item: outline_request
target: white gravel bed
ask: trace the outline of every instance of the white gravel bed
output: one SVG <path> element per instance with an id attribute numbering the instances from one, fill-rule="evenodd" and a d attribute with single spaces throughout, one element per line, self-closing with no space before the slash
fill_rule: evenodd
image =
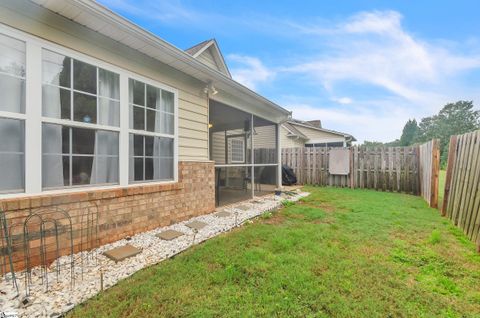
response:
<path id="1" fill-rule="evenodd" d="M 142 269 L 167 259 L 185 250 L 194 244 L 198 244 L 233 228 L 264 213 L 278 208 L 284 200 L 295 201 L 310 194 L 305 192 L 296 192 L 289 195 L 283 194 L 279 196 L 270 195 L 218 209 L 214 213 L 193 218 L 187 221 L 141 233 L 134 236 L 129 239 L 124 239 L 100 247 L 89 254 L 75 253 L 74 286 L 71 285 L 70 256 L 63 256 L 58 261 L 63 265 L 57 282 L 54 262 L 48 274 L 48 291 L 42 282 L 41 267 L 35 267 L 32 271 L 32 280 L 27 306 L 22 305 L 25 295 L 25 276 L 17 274 L 17 280 L 21 293 L 17 295 L 11 281 L 6 276 L 0 283 L 0 312 L 8 311 L 17 313 L 19 317 L 60 317 L 75 306 L 94 296 L 101 291 L 101 277 L 103 272 L 103 288 L 107 289 L 123 279 Z M 140 254 L 117 263 L 102 255 L 103 252 L 126 244 L 130 244 L 142 250 Z M 176 230 L 186 234 L 171 241 L 160 240 L 155 235 L 168 229 Z M 194 220 L 202 221 L 209 224 L 196 233 L 184 224 Z M 227 217 L 218 217 L 214 214 L 220 211 L 233 213 Z M 238 209 L 245 206 L 249 206 L 248 210 Z"/>

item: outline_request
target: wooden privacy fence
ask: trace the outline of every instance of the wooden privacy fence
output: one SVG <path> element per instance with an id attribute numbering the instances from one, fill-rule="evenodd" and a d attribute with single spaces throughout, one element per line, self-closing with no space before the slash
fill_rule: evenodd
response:
<path id="1" fill-rule="evenodd" d="M 452 220 L 455 225 L 462 229 L 469 239 L 476 243 L 480 252 L 480 130 L 470 133 L 451 137 L 450 142 L 447 169 L 444 199 L 442 210 L 442 214 Z"/>
<path id="2" fill-rule="evenodd" d="M 420 195 L 428 202 L 431 207 L 438 208 L 439 175 L 440 163 L 440 143 L 438 139 L 435 139 L 431 141 L 423 144 L 419 146 L 419 162 L 420 186 Z"/>
<path id="3" fill-rule="evenodd" d="M 385 191 L 403 192 L 423 196 L 432 207 L 438 200 L 438 180 L 439 158 L 438 141 L 432 141 L 421 146 L 401 147 L 367 147 L 357 146 L 349 148 L 349 166 L 348 173 L 341 175 L 330 174 L 330 151 L 335 148 L 317 147 L 289 148 L 282 149 L 282 163 L 291 167 L 297 176 L 298 184 L 311 184 L 315 185 L 373 189 Z"/>
<path id="4" fill-rule="evenodd" d="M 388 191 L 411 193 L 415 195 L 419 193 L 418 162 L 418 147 L 353 147 L 353 188 L 364 188 Z"/>

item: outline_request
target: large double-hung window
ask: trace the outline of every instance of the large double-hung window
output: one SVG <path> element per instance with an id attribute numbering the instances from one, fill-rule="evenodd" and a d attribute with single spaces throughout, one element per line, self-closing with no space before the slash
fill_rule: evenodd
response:
<path id="1" fill-rule="evenodd" d="M 42 98 L 42 113 L 43 117 L 42 134 L 42 183 L 44 189 L 79 186 L 93 184 L 117 184 L 119 180 L 119 133 L 120 111 L 120 92 L 119 75 L 115 73 L 75 59 L 43 49 L 42 54 L 43 91 Z"/>
<path id="2" fill-rule="evenodd" d="M 129 79 L 129 126 L 130 130 L 129 139 L 129 179 L 130 183 L 146 181 L 172 180 L 174 177 L 174 136 L 175 132 L 174 109 L 174 95 L 173 93 L 134 79 Z"/>
<path id="3" fill-rule="evenodd" d="M 0 181 L 0 193 L 23 192 L 25 185 L 25 169 L 24 165 L 25 143 L 25 101 L 26 57 L 26 47 L 25 42 L 0 34 L 0 141 L 0 168 L 1 172 Z"/>

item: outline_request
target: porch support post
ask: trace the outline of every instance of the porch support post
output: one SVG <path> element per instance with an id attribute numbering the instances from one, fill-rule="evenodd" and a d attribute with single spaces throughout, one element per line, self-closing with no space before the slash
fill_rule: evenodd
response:
<path id="1" fill-rule="evenodd" d="M 280 126 L 282 124 L 277 124 L 276 127 L 276 136 L 277 156 L 277 188 L 281 189 L 283 187 L 282 182 L 282 160 L 281 156 L 282 152 L 281 141 L 280 135 L 281 131 Z"/>

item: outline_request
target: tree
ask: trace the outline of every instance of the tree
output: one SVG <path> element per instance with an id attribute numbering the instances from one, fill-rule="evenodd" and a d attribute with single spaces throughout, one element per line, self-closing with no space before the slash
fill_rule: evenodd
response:
<path id="1" fill-rule="evenodd" d="M 438 114 L 430 117 L 423 118 L 418 126 L 418 130 L 416 135 L 415 142 L 425 142 L 435 138 L 440 138 L 440 144 L 442 164 L 445 164 L 448 156 L 448 147 L 450 136 L 462 134 L 476 130 L 480 127 L 480 111 L 476 110 L 473 110 L 474 106 L 472 101 L 457 101 L 459 102 L 446 104 Z"/>
<path id="2" fill-rule="evenodd" d="M 400 139 L 399 144 L 401 146 L 409 146 L 413 144 L 417 134 L 419 128 L 415 119 L 411 120 L 408 120 L 403 129 L 402 135 Z"/>

